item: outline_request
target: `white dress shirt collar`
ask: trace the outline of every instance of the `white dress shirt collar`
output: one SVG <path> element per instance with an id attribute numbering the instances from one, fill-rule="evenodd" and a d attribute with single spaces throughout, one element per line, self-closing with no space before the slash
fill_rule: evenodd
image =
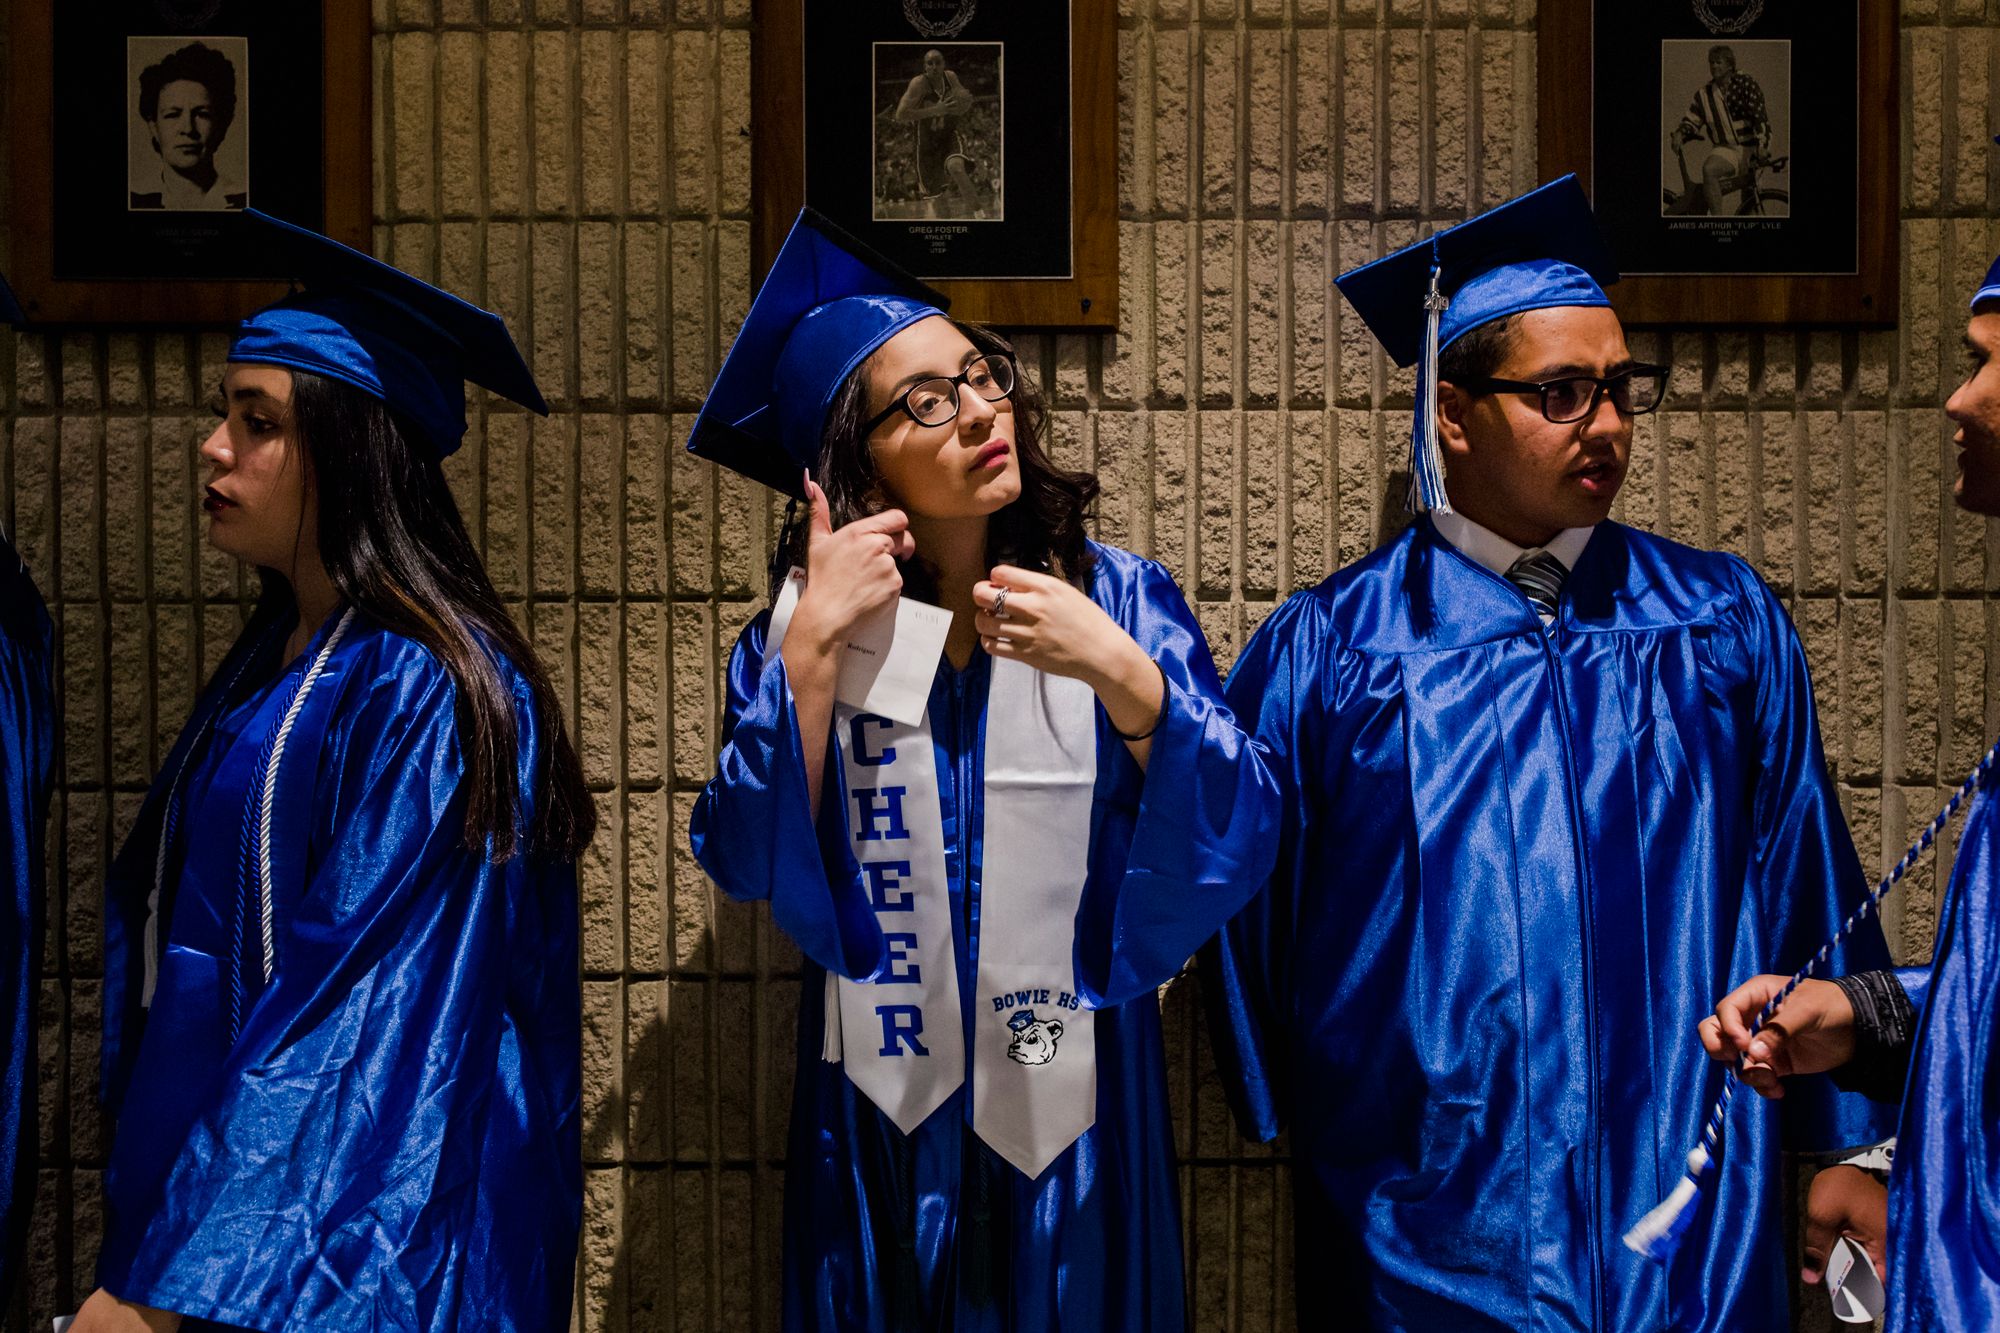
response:
<path id="1" fill-rule="evenodd" d="M 1442 536 L 1464 555 L 1504 578 L 1508 571 L 1519 558 L 1535 549 L 1546 550 L 1572 572 L 1594 530 L 1594 525 L 1563 530 L 1541 548 L 1524 548 L 1456 512 L 1444 513 L 1433 511 L 1430 516 Z"/>

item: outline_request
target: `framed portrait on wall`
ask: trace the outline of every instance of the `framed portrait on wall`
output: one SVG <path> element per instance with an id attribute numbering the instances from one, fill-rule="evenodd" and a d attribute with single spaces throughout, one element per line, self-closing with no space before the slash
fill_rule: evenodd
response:
<path id="1" fill-rule="evenodd" d="M 944 290 L 964 317 L 1014 326 L 1110 327 L 1117 319 L 1115 20 L 1112 7 L 1092 0 L 756 0 L 754 194 L 757 271 L 769 264 L 801 205 L 810 205 L 885 256 Z"/>
<path id="2" fill-rule="evenodd" d="M 368 9 L 342 0 L 108 0 L 84 5 L 55 0 L 12 0 L 10 107 L 13 136 L 11 277 L 32 322 L 200 323 L 233 321 L 288 276 L 265 253 L 258 232 L 240 215 L 251 206 L 367 249 L 370 214 Z"/>
<path id="3" fill-rule="evenodd" d="M 1539 11 L 1541 174 L 1575 171 L 1582 177 L 1625 277 L 1611 297 L 1630 323 L 1887 325 L 1896 318 L 1897 105 L 1896 0 L 1669 0 L 1642 6 L 1610 0 L 1546 0 Z"/>

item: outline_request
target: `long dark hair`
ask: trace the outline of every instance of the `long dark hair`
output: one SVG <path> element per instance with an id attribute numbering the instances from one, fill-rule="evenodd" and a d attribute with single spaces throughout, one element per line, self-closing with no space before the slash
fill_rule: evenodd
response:
<path id="1" fill-rule="evenodd" d="M 595 830 L 595 812 L 548 673 L 503 605 L 472 542 L 437 461 L 383 402 L 319 375 L 294 370 L 290 422 L 317 505 L 319 555 L 334 586 L 346 602 L 377 623 L 424 646 L 439 659 L 453 679 L 466 794 L 465 845 L 499 863 L 524 848 L 537 856 L 573 858 L 588 844 Z M 519 737 L 512 692 L 496 653 L 528 684 L 542 737 L 531 822 L 522 830 L 517 774 Z"/>
<path id="2" fill-rule="evenodd" d="M 1017 383 L 1010 397 L 1014 420 L 1014 445 L 1022 482 L 1021 496 L 994 514 L 988 531 L 988 564 L 1006 563 L 1052 573 L 1088 592 L 1093 566 L 1085 526 L 1100 487 L 1094 473 L 1059 469 L 1041 443 L 1048 414 L 1044 398 L 1017 365 Z M 840 388 L 829 411 L 813 478 L 827 495 L 830 524 L 835 528 L 893 506 L 893 500 L 884 490 L 862 431 L 867 419 L 866 387 L 872 356 L 856 368 Z M 773 569 L 780 578 L 788 565 L 804 566 L 808 535 L 802 520 L 789 524 Z M 994 330 L 973 323 L 950 321 L 983 354 L 1015 354 L 1012 344 Z M 937 596 L 935 572 L 920 552 L 905 570 L 905 587 L 914 598 L 927 599 Z"/>

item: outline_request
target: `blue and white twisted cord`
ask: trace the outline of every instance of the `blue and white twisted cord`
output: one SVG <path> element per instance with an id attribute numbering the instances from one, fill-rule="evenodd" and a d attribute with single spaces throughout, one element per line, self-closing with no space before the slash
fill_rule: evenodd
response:
<path id="1" fill-rule="evenodd" d="M 1687 1172 L 1666 1199 L 1647 1214 L 1622 1238 L 1629 1249 L 1662 1262 L 1671 1256 L 1691 1222 L 1704 1178 L 1713 1165 L 1716 1149 L 1739 1079 L 1740 1060 L 1725 1072 L 1722 1088 L 1705 1124 L 1699 1144 L 1687 1156 Z M 1931 847 L 1937 836 L 2000 758 L 2000 743 L 1988 751 L 1892 869 L 1811 958 L 1761 1009 L 1750 1029 L 1751 1038 L 1761 1032 L 1800 984 L 1826 966 L 1835 948 L 1863 921 L 1876 911 L 1882 899 Z"/>

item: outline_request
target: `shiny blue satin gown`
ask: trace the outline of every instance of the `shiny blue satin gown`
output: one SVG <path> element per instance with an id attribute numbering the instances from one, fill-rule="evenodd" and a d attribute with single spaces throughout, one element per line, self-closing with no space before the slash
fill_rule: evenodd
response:
<path id="1" fill-rule="evenodd" d="M 0 801 L 0 878 L 5 878 L 0 897 L 0 1309 L 4 1309 L 21 1264 L 34 1196 L 37 1135 L 37 981 L 41 932 L 46 820 L 54 758 L 53 633 L 46 607 L 10 542 L 0 533 Z"/>
<path id="2" fill-rule="evenodd" d="M 1693 1037 L 1716 998 L 1750 975 L 1798 967 L 1864 894 L 1864 880 L 1823 761 L 1804 656 L 1784 610 L 1747 565 L 1607 522 L 1597 527 L 1564 588 L 1552 635 L 1514 586 L 1456 551 L 1425 518 L 1396 540 L 1279 607 L 1248 645 L 1230 681 L 1229 702 L 1267 745 L 1290 794 L 1273 882 L 1202 956 L 1214 1044 L 1244 1132 L 1263 1140 L 1291 1128 L 1300 1327 L 1486 1333 L 1658 1330 L 1729 1333 L 1790 1328 L 1777 1152 L 1874 1143 L 1892 1129 L 1882 1111 L 1818 1078 L 1800 1082 L 1780 1104 L 1738 1096 L 1714 1180 L 1678 1256 L 1666 1267 L 1627 1252 L 1619 1238 L 1677 1182 L 1721 1076 Z M 1881 966 L 1887 955 L 1873 920 L 1843 948 L 1839 969 Z"/>
<path id="3" fill-rule="evenodd" d="M 1077 990 L 1096 1010 L 1097 1104 L 1095 1124 L 1032 1181 L 971 1136 L 969 1086 L 962 1086 L 907 1138 L 821 1054 L 826 971 L 865 980 L 882 966 L 886 952 L 848 848 L 844 800 L 823 799 L 817 827 L 810 816 L 796 716 L 781 658 L 761 670 L 768 615 L 760 615 L 742 635 L 731 662 L 725 748 L 692 819 L 692 843 L 699 862 L 733 898 L 768 900 L 774 917 L 807 955 L 784 1206 L 783 1327 L 827 1333 L 1164 1333 L 1185 1328 L 1176 1177 L 1156 991 L 1243 902 L 1268 871 L 1280 797 L 1261 755 L 1228 714 L 1207 645 L 1172 578 L 1154 562 L 1096 544 L 1092 596 L 1164 669 L 1167 705 L 1143 773 L 1098 710 L 1098 774 L 1074 955 Z M 961 672 L 942 662 L 927 701 L 940 789 L 960 996 L 974 995 L 982 853 L 982 741 L 990 660 L 978 652 Z M 825 770 L 828 796 L 841 790 L 837 758 Z M 965 1008 L 966 1050 L 973 1049 L 970 1005 Z"/>
<path id="4" fill-rule="evenodd" d="M 2000 805 L 1990 784 L 1978 795 L 1961 837 L 1929 967 L 1897 970 L 1919 1014 L 1890 1184 L 1887 1329 L 1892 1333 L 1993 1333 L 2000 1328 Z"/>
<path id="5" fill-rule="evenodd" d="M 278 661 L 293 618 L 288 598 L 270 597 L 202 697 L 113 869 L 108 897 L 105 1070 L 118 1130 L 105 1186 L 108 1219 L 97 1278 L 114 1295 L 193 1316 L 184 1329 L 548 1330 L 566 1328 L 581 1211 L 578 908 L 573 864 L 521 855 L 497 865 L 464 846 L 460 747 L 451 676 L 423 647 L 357 616 L 308 697 L 281 755 L 271 831 L 276 971 L 265 984 L 257 893 L 257 787 L 278 725 L 339 615 L 290 664 Z M 522 802 L 533 800 L 541 745 L 526 685 L 515 678 Z M 158 926 L 147 924 L 158 866 Z"/>

